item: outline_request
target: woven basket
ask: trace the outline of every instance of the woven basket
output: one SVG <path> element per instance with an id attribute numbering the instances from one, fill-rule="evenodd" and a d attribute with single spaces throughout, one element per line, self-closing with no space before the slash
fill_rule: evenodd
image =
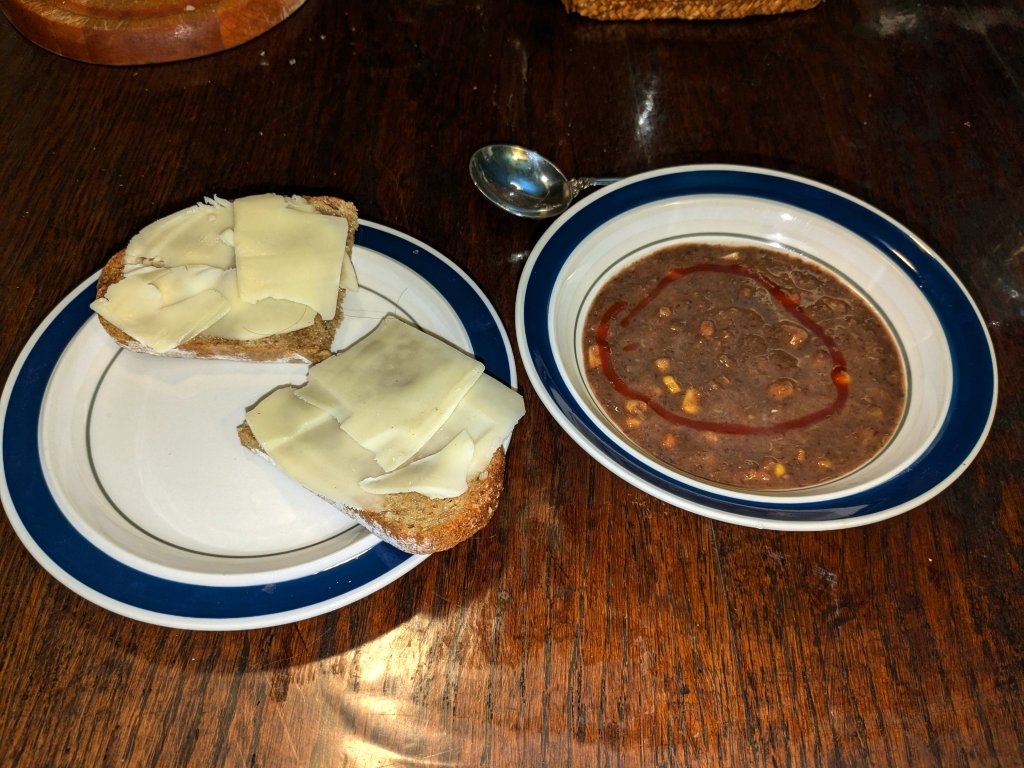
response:
<path id="1" fill-rule="evenodd" d="M 566 10 L 591 18 L 603 20 L 679 19 L 702 20 L 734 19 L 755 15 L 769 15 L 809 9 L 819 4 L 823 0 L 562 0 Z"/>

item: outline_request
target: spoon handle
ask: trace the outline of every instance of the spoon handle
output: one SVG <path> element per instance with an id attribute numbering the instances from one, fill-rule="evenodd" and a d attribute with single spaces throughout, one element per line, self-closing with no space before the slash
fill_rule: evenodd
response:
<path id="1" fill-rule="evenodd" d="M 581 192 L 586 189 L 597 186 L 603 186 L 611 184 L 619 180 L 618 178 L 603 178 L 583 177 L 569 180 L 570 187 L 573 199 Z"/>

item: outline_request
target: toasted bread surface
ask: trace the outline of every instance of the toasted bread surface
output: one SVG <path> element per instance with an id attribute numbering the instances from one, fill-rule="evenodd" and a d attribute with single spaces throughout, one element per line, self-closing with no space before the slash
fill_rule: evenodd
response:
<path id="1" fill-rule="evenodd" d="M 120 345 L 130 350 L 169 357 L 208 358 L 260 362 L 318 362 L 329 356 L 336 331 L 342 320 L 342 307 L 345 290 L 339 287 L 335 317 L 328 321 L 317 315 L 312 325 L 299 330 L 255 340 L 237 340 L 200 335 L 164 353 L 158 353 L 127 334 L 101 317 L 100 322 L 105 331 Z M 358 212 L 352 203 L 328 195 L 303 198 L 323 214 L 339 216 L 348 221 L 347 251 L 351 253 L 358 224 Z M 111 285 L 123 278 L 126 251 L 122 250 L 113 256 L 102 269 L 97 283 L 97 298 L 103 298 Z"/>
<path id="2" fill-rule="evenodd" d="M 460 497 L 445 499 L 432 499 L 417 493 L 386 494 L 381 496 L 381 508 L 377 510 L 354 509 L 335 504 L 340 510 L 362 524 L 378 537 L 403 551 L 416 554 L 426 554 L 446 550 L 467 539 L 485 526 L 494 514 L 503 490 L 504 466 L 504 451 L 500 447 L 493 455 L 487 468 Z M 248 426 L 244 423 L 238 427 L 239 440 L 243 446 L 271 461 Z"/>

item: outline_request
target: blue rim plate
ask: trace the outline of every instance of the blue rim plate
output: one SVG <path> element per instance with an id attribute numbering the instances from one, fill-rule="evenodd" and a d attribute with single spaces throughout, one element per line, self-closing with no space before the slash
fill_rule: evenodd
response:
<path id="1" fill-rule="evenodd" d="M 634 486 L 672 505 L 726 522 L 782 530 L 826 530 L 873 523 L 915 508 L 942 491 L 968 467 L 986 438 L 994 416 L 997 392 L 996 365 L 992 344 L 978 309 L 956 276 L 922 240 L 882 212 L 839 190 L 793 175 L 743 166 L 704 165 L 663 169 L 624 179 L 590 196 L 557 220 L 546 232 L 530 254 L 519 286 L 516 305 L 516 334 L 525 370 L 540 399 L 562 428 L 598 462 Z M 593 284 L 602 279 L 597 274 L 580 277 L 593 265 L 595 270 L 609 269 L 640 241 L 647 247 L 662 240 L 736 236 L 747 241 L 798 243 L 812 229 L 819 245 L 835 240 L 852 246 L 888 276 L 884 285 L 896 283 L 933 323 L 944 363 L 944 407 L 906 461 L 876 482 L 823 495 L 735 493 L 685 478 L 643 457 L 612 435 L 569 372 L 573 363 L 566 327 L 580 308 L 584 291 L 566 285 Z M 693 217 L 695 207 L 708 218 Z"/>
<path id="2" fill-rule="evenodd" d="M 0 495 L 12 526 L 33 557 L 60 582 L 88 600 L 121 615 L 164 626 L 210 630 L 246 629 L 287 623 L 325 613 L 365 597 L 417 566 L 427 556 L 406 554 L 372 536 L 373 545 L 353 558 L 315 573 L 258 584 L 209 584 L 163 577 L 130 565 L 90 541 L 69 521 L 51 492 L 41 457 L 40 422 L 45 390 L 63 353 L 86 323 L 96 322 L 88 306 L 95 294 L 96 276 L 91 277 L 61 302 L 37 329 L 17 359 L 0 398 L 0 426 L 3 435 Z M 446 301 L 445 312 L 456 316 L 470 347 L 492 375 L 513 387 L 516 383 L 511 344 L 492 305 L 464 271 L 434 249 L 395 230 L 361 220 L 356 237 L 357 250 L 369 251 L 376 261 L 396 264 L 395 271 L 412 270 L 437 294 L 425 301 Z"/>

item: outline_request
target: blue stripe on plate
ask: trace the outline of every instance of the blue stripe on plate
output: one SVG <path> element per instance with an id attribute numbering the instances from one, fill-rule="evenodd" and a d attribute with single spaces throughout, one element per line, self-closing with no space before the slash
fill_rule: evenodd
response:
<path id="1" fill-rule="evenodd" d="M 972 302 L 948 270 L 908 231 L 856 200 L 799 179 L 740 169 L 687 170 L 644 178 L 586 202 L 565 218 L 536 256 L 524 294 L 522 313 L 526 345 L 543 387 L 593 447 L 630 472 L 664 492 L 681 499 L 757 520 L 807 521 L 858 517 L 883 512 L 915 500 L 955 473 L 983 439 L 994 404 L 995 370 L 988 336 Z M 828 502 L 827 506 L 811 502 L 744 502 L 689 487 L 620 450 L 577 405 L 556 364 L 547 329 L 550 297 L 562 267 L 573 251 L 595 228 L 634 208 L 667 199 L 696 195 L 734 195 L 760 198 L 796 207 L 830 220 L 862 237 L 909 275 L 931 305 L 945 332 L 952 358 L 953 373 L 952 402 L 945 422 L 927 450 L 900 474 L 879 487 Z"/>
<path id="2" fill-rule="evenodd" d="M 46 327 L 29 353 L 12 387 L 5 420 L 2 449 L 5 475 L 16 512 L 30 537 L 57 566 L 83 585 L 114 601 L 163 615 L 212 620 L 267 617 L 328 601 L 363 587 L 407 561 L 412 556 L 382 542 L 356 558 L 320 573 L 279 583 L 252 586 L 222 587 L 182 583 L 142 573 L 107 555 L 81 536 L 63 515 L 48 490 L 39 456 L 38 427 L 44 391 L 57 361 L 77 331 L 91 316 L 92 285 L 87 285 Z M 512 372 L 507 339 L 490 305 L 458 268 L 423 245 L 393 232 L 362 221 L 356 237 L 357 244 L 391 257 L 419 274 L 445 296 L 466 328 L 473 349 L 493 375 L 509 382 Z"/>

